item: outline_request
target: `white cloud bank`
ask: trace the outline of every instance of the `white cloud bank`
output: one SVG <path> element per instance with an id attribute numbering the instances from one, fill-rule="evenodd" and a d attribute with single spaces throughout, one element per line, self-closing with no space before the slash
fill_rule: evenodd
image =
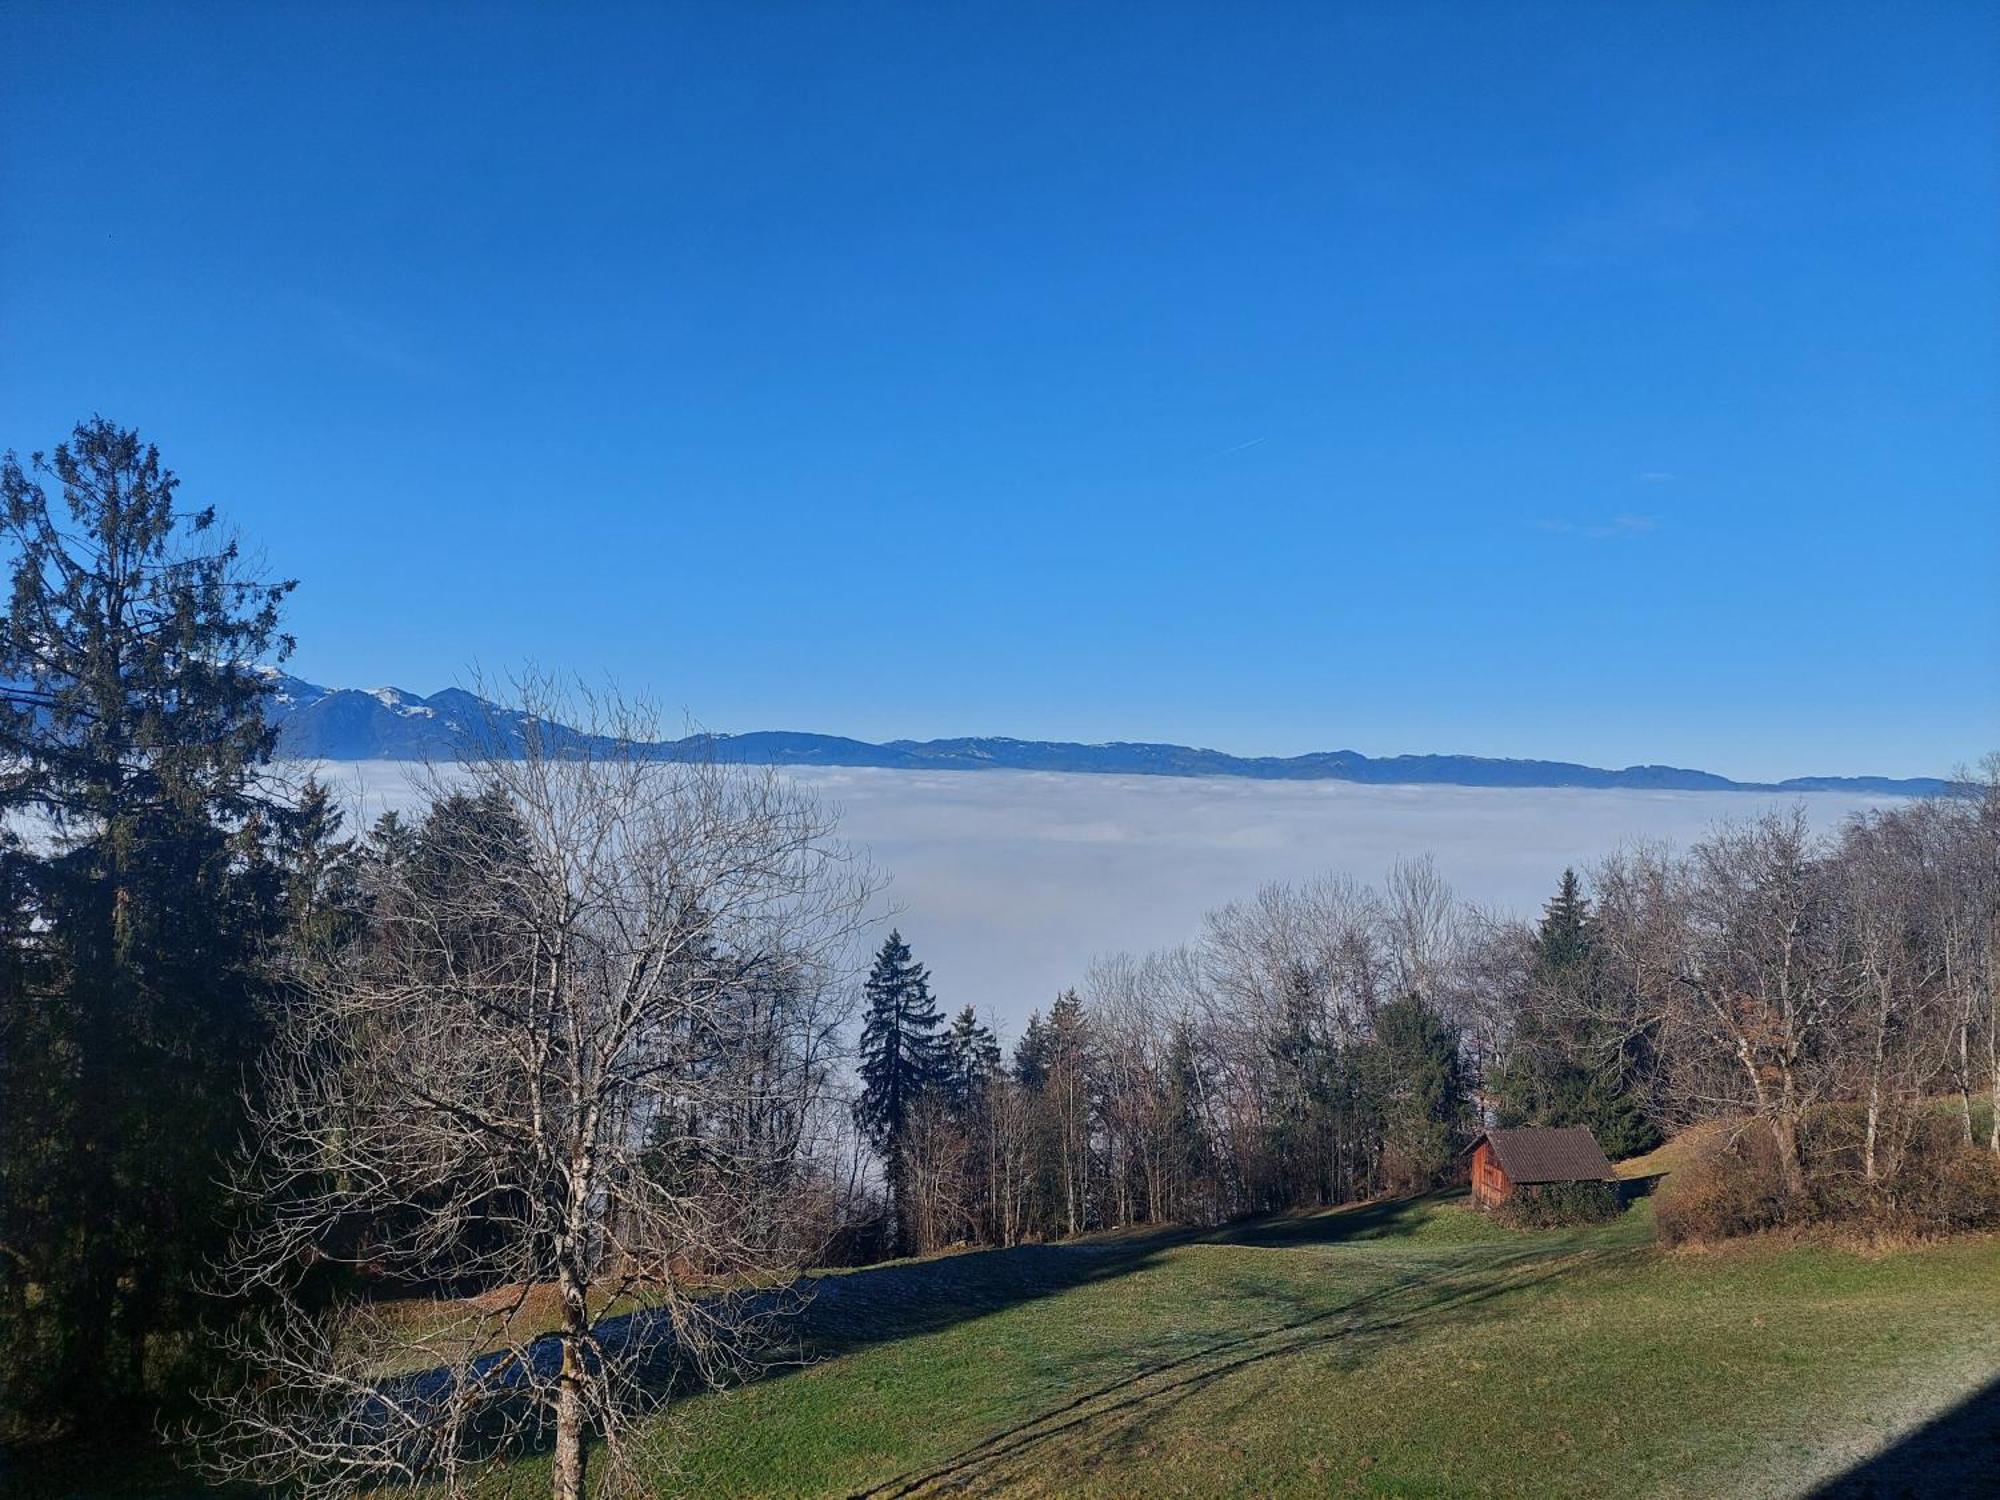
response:
<path id="1" fill-rule="evenodd" d="M 1334 871 L 1377 882 L 1397 856 L 1430 854 L 1463 898 L 1489 908 L 1532 915 L 1567 865 L 1585 866 L 1628 842 L 1657 839 L 1684 846 L 1725 822 L 1798 801 L 1822 830 L 1881 800 L 1824 792 L 1793 798 L 1746 793 L 1427 787 L 1019 772 L 919 772 L 799 767 L 791 774 L 841 812 L 841 834 L 894 878 L 883 903 L 933 974 L 937 993 L 948 1010 L 971 1002 L 1015 1035 L 1028 1014 L 1081 977 L 1092 955 L 1173 945 L 1192 936 L 1205 910 L 1252 893 L 1262 883 Z M 364 826 L 386 807 L 407 807 L 414 797 L 407 764 L 368 762 L 320 768 L 322 776 L 355 807 Z"/>

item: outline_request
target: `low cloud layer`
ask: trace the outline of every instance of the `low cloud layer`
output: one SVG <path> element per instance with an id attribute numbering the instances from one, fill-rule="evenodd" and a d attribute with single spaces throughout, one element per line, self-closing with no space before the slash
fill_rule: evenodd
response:
<path id="1" fill-rule="evenodd" d="M 1397 856 L 1431 854 L 1464 899 L 1522 915 L 1537 911 L 1566 865 L 1586 866 L 1625 843 L 1658 839 L 1685 846 L 1719 825 L 1795 799 L 1724 793 L 1381 786 L 1015 772 L 921 773 L 888 770 L 801 768 L 793 774 L 841 812 L 841 833 L 892 877 L 884 907 L 931 969 L 946 1008 L 972 1003 L 1015 1035 L 1029 1013 L 1081 978 L 1092 955 L 1172 945 L 1193 935 L 1205 910 L 1251 893 L 1262 883 L 1334 871 L 1377 882 Z M 414 799 L 409 765 L 377 761 L 326 769 L 365 824 L 386 807 L 407 807 Z M 1829 830 L 1872 800 L 1824 792 L 1800 798 L 1816 826 Z"/>

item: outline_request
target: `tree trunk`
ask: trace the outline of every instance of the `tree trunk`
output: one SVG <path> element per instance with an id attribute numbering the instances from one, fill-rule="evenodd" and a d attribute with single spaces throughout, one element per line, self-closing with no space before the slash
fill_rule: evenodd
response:
<path id="1" fill-rule="evenodd" d="M 1779 1064 L 1779 1104 L 1773 1123 L 1787 1203 L 1787 1214 L 1794 1212 L 1805 1196 L 1805 1182 L 1798 1144 L 1798 1129 L 1800 1109 L 1796 1084 L 1789 1059 Z"/>
<path id="2" fill-rule="evenodd" d="M 1992 1108 L 1989 1129 L 1989 1148 L 1993 1154 L 2000 1155 L 2000 994 L 1989 988 L 1989 1023 L 1987 1027 L 1990 1101 Z"/>
<path id="3" fill-rule="evenodd" d="M 553 1500 L 584 1500 L 585 1456 L 583 1441 L 584 1413 L 580 1359 L 574 1339 L 566 1335 L 562 1347 L 563 1364 L 558 1393 L 552 1493 Z"/>
<path id="4" fill-rule="evenodd" d="M 1787 1115 L 1778 1115 L 1770 1121 L 1778 1152 L 1781 1176 L 1788 1199 L 1795 1204 L 1804 1196 L 1804 1178 L 1798 1150 L 1796 1121 Z"/>
<path id="5" fill-rule="evenodd" d="M 582 1142 L 571 1145 L 568 1209 L 557 1248 L 558 1286 L 563 1312 L 563 1330 L 557 1396 L 557 1424 L 552 1481 L 552 1500 L 583 1500 L 585 1480 L 586 1381 L 591 1377 L 584 1360 L 589 1333 L 590 1248 L 587 1209 L 595 1178 L 595 1159 L 589 1143 L 596 1122 L 594 1109 L 587 1109 L 581 1126 Z"/>
<path id="6" fill-rule="evenodd" d="M 588 1331 L 587 1299 L 577 1280 L 565 1272 L 561 1285 L 564 1313 L 560 1371 L 557 1396 L 556 1429 L 552 1483 L 552 1500 L 583 1500 L 586 1458 L 584 1443 L 585 1416 L 583 1343 Z"/>
<path id="7" fill-rule="evenodd" d="M 1969 1147 L 1975 1145 L 1971 1093 L 1971 1079 L 1969 1053 L 1970 1003 L 1968 999 L 1966 1010 L 1961 1016 L 1957 1032 L 1958 1063 L 1957 1070 L 1965 1144 Z"/>
<path id="8" fill-rule="evenodd" d="M 1872 1184 L 1878 1175 L 1877 1149 L 1882 1109 L 1882 1086 L 1886 1052 L 1886 1039 L 1891 1006 L 1889 981 L 1885 977 L 1879 983 L 1870 1068 L 1864 1151 L 1864 1178 Z"/>

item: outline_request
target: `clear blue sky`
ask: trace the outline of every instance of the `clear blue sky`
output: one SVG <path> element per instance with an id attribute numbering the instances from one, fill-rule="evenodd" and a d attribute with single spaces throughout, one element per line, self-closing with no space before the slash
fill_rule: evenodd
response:
<path id="1" fill-rule="evenodd" d="M 531 660 L 647 691 L 715 728 L 1168 739 L 1262 753 L 1341 747 L 1683 762 L 1739 774 L 1941 771 L 2000 744 L 2000 17 L 1989 5 L 1170 5 L 106 6 L 9 2 L 0 25 L 0 446 L 45 447 L 93 410 L 137 427 L 299 587 L 295 669 L 321 682 L 428 690 Z"/>

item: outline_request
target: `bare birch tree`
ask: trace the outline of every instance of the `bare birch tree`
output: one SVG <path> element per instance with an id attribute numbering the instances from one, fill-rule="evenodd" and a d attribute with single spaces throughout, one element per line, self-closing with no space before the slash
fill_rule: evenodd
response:
<path id="1" fill-rule="evenodd" d="M 216 1399 L 215 1468 L 260 1482 L 338 1494 L 368 1484 L 436 1481 L 455 1494 L 481 1459 L 530 1442 L 552 1445 L 555 1500 L 579 1500 L 591 1436 L 601 1439 L 611 1481 L 629 1479 L 628 1422 L 677 1380 L 719 1380 L 755 1357 L 757 1333 L 785 1299 L 751 1288 L 796 1257 L 802 1141 L 830 1054 L 848 947 L 873 883 L 868 871 L 833 840 L 830 816 L 775 773 L 655 759 L 652 721 L 621 706 L 597 707 L 587 735 L 545 728 L 576 713 L 531 687 L 504 749 L 432 776 L 433 855 L 382 871 L 370 937 L 339 953 L 306 955 L 269 1059 L 244 1182 L 256 1215 L 229 1268 L 231 1284 L 271 1309 L 237 1337 L 255 1380 Z M 397 1288 L 465 1292 L 415 1324 L 384 1317 L 378 1297 Z M 327 1265 L 347 1265 L 372 1296 L 325 1293 Z"/>

